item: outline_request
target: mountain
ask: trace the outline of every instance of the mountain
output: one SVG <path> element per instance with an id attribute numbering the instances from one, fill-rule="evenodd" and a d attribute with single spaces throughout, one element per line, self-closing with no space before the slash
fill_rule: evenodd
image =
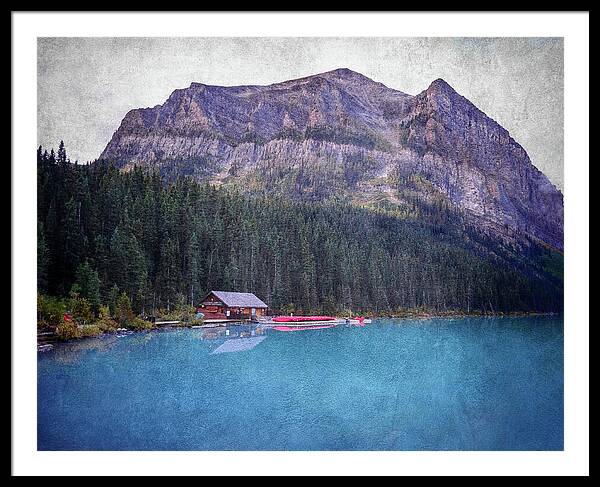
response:
<path id="1" fill-rule="evenodd" d="M 390 212 L 408 218 L 426 218 L 426 208 L 434 206 L 462 215 L 468 222 L 499 241 L 510 243 L 530 239 L 559 250 L 563 250 L 563 196 L 532 163 L 524 149 L 498 124 L 441 79 L 433 81 L 427 89 L 414 96 L 392 89 L 347 68 L 265 86 L 222 87 L 193 83 L 188 88 L 175 90 L 163 105 L 129 111 L 99 158 L 114 161 L 118 167 L 129 171 L 134 165 L 156 167 L 167 178 L 185 175 L 254 192 L 286 195 L 299 200 L 348 199 L 361 206 Z"/>

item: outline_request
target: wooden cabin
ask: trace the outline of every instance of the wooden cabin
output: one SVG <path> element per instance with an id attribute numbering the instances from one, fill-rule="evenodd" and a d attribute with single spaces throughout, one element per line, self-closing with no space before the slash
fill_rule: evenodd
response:
<path id="1" fill-rule="evenodd" d="M 247 293 L 220 291 L 211 291 L 202 301 L 197 311 L 204 313 L 207 317 L 214 318 L 235 319 L 248 319 L 261 317 L 266 315 L 268 307 L 265 303 L 252 293 Z"/>

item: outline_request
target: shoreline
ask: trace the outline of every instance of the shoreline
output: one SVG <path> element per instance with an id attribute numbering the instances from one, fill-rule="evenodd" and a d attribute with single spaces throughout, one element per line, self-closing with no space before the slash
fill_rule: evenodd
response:
<path id="1" fill-rule="evenodd" d="M 447 312 L 408 311 L 403 313 L 398 313 L 374 315 L 373 316 L 365 315 L 365 316 L 373 319 L 382 318 L 427 318 L 478 317 L 523 317 L 546 316 L 555 316 L 563 314 L 563 312 L 504 312 L 490 313 L 455 311 Z"/>
<path id="2" fill-rule="evenodd" d="M 197 324 L 178 324 L 162 326 L 155 326 L 151 328 L 143 329 L 125 329 L 121 328 L 110 332 L 106 332 L 93 336 L 84 336 L 63 340 L 57 337 L 52 332 L 44 331 L 37 332 L 37 345 L 38 351 L 42 351 L 52 348 L 55 343 L 64 343 L 75 342 L 87 338 L 99 338 L 105 336 L 121 335 L 125 334 L 127 335 L 142 331 L 145 332 L 162 329 L 167 330 L 172 330 L 184 328 L 195 329 L 207 329 L 225 327 L 232 325 L 251 325 L 256 323 L 250 322 L 230 321 L 232 322 Z M 521 312 L 499 313 L 435 312 L 417 311 L 408 311 L 404 313 L 384 314 L 376 315 L 364 314 L 365 318 L 372 319 L 429 319 L 452 318 L 508 318 L 513 317 L 517 318 L 543 316 L 558 316 L 564 314 L 561 312 Z"/>

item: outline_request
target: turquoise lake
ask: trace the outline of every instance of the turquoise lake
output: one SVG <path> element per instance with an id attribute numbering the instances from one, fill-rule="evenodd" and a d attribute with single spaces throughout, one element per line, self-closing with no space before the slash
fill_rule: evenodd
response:
<path id="1" fill-rule="evenodd" d="M 247 326 L 210 329 L 175 329 L 106 336 L 55 345 L 52 349 L 38 353 L 38 450 L 563 450 L 563 320 L 560 315 L 521 318 L 379 319 L 364 327 L 340 326 L 330 329 L 283 332 Z"/>

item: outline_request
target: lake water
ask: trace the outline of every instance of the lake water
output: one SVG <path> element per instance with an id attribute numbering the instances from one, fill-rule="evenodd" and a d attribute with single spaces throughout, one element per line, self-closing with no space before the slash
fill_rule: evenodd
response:
<path id="1" fill-rule="evenodd" d="M 563 450 L 563 321 L 561 316 L 519 318 L 476 318 L 405 320 L 380 319 L 365 327 L 343 326 L 328 329 L 285 332 L 242 326 L 214 329 L 173 329 L 104 337 L 59 344 L 49 351 L 38 353 L 38 450 Z"/>

